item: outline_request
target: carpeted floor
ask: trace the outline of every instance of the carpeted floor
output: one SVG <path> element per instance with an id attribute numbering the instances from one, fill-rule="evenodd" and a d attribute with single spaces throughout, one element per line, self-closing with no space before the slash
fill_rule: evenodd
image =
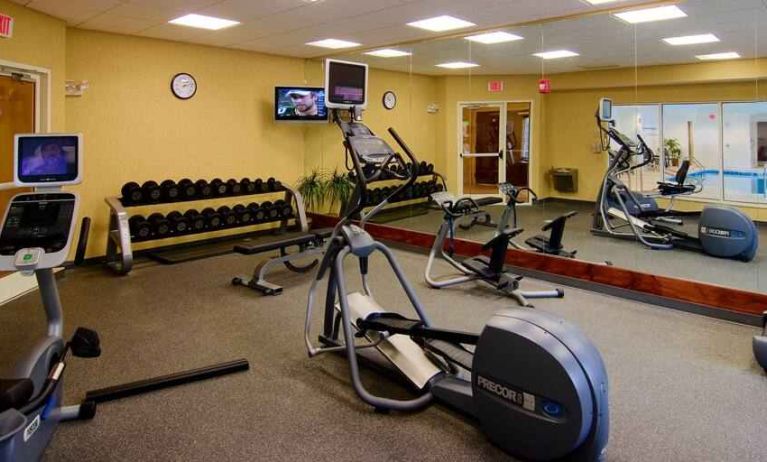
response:
<path id="1" fill-rule="evenodd" d="M 616 266 L 649 273 L 693 280 L 757 292 L 767 292 L 767 224 L 759 225 L 761 247 L 755 259 L 749 263 L 733 260 L 714 258 L 698 252 L 677 249 L 665 251 L 651 250 L 636 242 L 592 235 L 590 231 L 593 204 L 551 200 L 528 206 L 518 206 L 518 226 L 526 230 L 515 241 L 523 244 L 526 239 L 540 233 L 544 221 L 573 210 L 579 214 L 567 221 L 563 244 L 567 250 L 577 250 L 577 258 L 594 262 L 610 262 Z M 442 222 L 442 212 L 433 209 L 428 214 L 402 218 L 385 223 L 389 226 L 398 227 L 435 234 Z M 475 226 L 470 231 L 459 230 L 457 236 L 466 239 L 485 242 L 493 236 L 494 228 Z M 696 217 L 686 218 L 683 230 L 693 235 L 697 234 Z M 503 211 L 503 206 L 491 206 L 486 208 L 496 221 Z"/>
<path id="2" fill-rule="evenodd" d="M 79 324 L 99 330 L 105 352 L 96 360 L 71 359 L 66 374 L 68 403 L 80 399 L 87 390 L 240 357 L 251 360 L 251 371 L 102 405 L 94 421 L 62 424 L 45 458 L 51 461 L 212 461 L 275 460 L 366 461 L 417 460 L 452 461 L 507 460 L 472 424 L 439 405 L 411 415 L 379 415 L 360 402 L 350 387 L 346 364 L 342 357 L 325 355 L 311 360 L 306 356 L 302 335 L 308 276 L 278 272 L 274 281 L 288 286 L 281 297 L 263 297 L 228 282 L 234 274 L 251 271 L 256 259 L 233 255 L 172 266 L 145 266 L 124 277 L 114 277 L 95 267 L 75 269 L 59 281 L 69 333 Z M 601 350 L 610 375 L 611 423 L 609 461 L 764 461 L 767 450 L 765 427 L 767 412 L 767 378 L 754 362 L 750 349 L 753 328 L 568 288 L 564 300 L 536 300 L 536 308 L 551 311 L 579 325 Z M 399 250 L 399 259 L 434 321 L 446 327 L 478 330 L 494 311 L 512 303 L 479 286 L 431 291 L 421 282 L 425 256 Z M 6 366 L 42 330 L 42 312 L 35 292 L 0 308 L 0 366 Z M 404 297 L 378 258 L 372 260 L 373 284 L 383 306 L 405 306 Z M 365 378 L 376 389 L 398 393 L 392 383 L 368 373 Z M 537 281 L 527 281 L 525 288 L 547 287 Z"/>

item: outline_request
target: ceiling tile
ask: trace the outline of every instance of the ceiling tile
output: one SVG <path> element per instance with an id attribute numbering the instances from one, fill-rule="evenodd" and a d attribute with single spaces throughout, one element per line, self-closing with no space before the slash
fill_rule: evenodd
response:
<path id="1" fill-rule="evenodd" d="M 121 4 L 118 0 L 34 0 L 26 6 L 64 20 L 71 25 L 76 25 Z"/>

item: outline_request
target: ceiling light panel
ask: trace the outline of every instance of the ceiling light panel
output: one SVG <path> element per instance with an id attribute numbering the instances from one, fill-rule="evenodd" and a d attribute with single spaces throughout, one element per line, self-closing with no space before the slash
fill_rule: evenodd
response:
<path id="1" fill-rule="evenodd" d="M 568 50 L 554 50 L 550 51 L 535 53 L 533 55 L 546 60 L 554 59 L 558 59 L 579 56 L 579 54 L 575 52 Z"/>
<path id="2" fill-rule="evenodd" d="M 364 53 L 364 54 L 384 58 L 392 58 L 410 56 L 412 53 L 400 50 L 392 49 L 381 49 L 377 50 Z"/>
<path id="3" fill-rule="evenodd" d="M 689 45 L 710 43 L 719 42 L 720 40 L 716 35 L 708 33 L 710 34 L 704 34 L 674 37 L 664 38 L 663 41 L 670 45 L 679 46 Z"/>
<path id="4" fill-rule="evenodd" d="M 218 30 L 234 26 L 240 24 L 238 21 L 229 20 L 220 18 L 195 14 L 190 14 L 168 21 L 171 24 L 210 30 Z"/>
<path id="5" fill-rule="evenodd" d="M 435 66 L 438 67 L 448 69 L 462 69 L 479 67 L 479 65 L 475 63 L 467 62 L 462 62 L 451 62 L 439 64 Z"/>
<path id="6" fill-rule="evenodd" d="M 335 39 L 326 39 L 305 43 L 307 45 L 332 49 L 336 49 L 351 48 L 360 46 L 359 43 L 343 40 Z"/>
<path id="7" fill-rule="evenodd" d="M 620 19 L 631 24 L 643 23 L 681 18 L 688 15 L 678 7 L 674 5 L 643 9 L 633 10 L 613 14 Z"/>
<path id="8" fill-rule="evenodd" d="M 466 41 L 467 40 L 484 44 L 493 44 L 504 43 L 524 39 L 521 36 L 505 32 L 499 32 L 493 32 L 474 35 L 465 37 Z"/>
<path id="9" fill-rule="evenodd" d="M 456 18 L 447 15 L 443 15 L 427 19 L 411 22 L 406 25 L 434 32 L 441 32 L 465 28 L 472 27 L 477 25 L 473 23 L 462 19 Z"/>
<path id="10" fill-rule="evenodd" d="M 700 55 L 696 56 L 697 59 L 702 60 L 720 60 L 737 59 L 741 57 L 740 53 L 734 52 L 722 52 L 724 53 L 719 53 Z"/>

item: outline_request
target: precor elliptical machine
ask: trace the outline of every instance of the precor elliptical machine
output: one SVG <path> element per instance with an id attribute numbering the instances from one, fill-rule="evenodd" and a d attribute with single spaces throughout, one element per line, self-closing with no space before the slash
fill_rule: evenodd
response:
<path id="1" fill-rule="evenodd" d="M 755 223 L 739 209 L 720 205 L 706 205 L 701 213 L 698 225 L 698 237 L 677 229 L 645 218 L 635 212 L 642 209 L 642 201 L 617 176 L 631 166 L 632 158 L 639 156 L 643 158 L 652 157 L 652 152 L 641 136 L 637 134 L 637 144 L 616 129 L 612 117 L 612 102 L 608 99 L 602 99 L 596 116 L 599 129 L 619 146 L 618 151 L 610 152 L 610 162 L 597 197 L 591 230 L 592 234 L 639 241 L 650 249 L 663 250 L 678 248 L 699 251 L 716 257 L 736 259 L 747 262 L 754 258 L 758 249 L 758 234 Z"/>
<path id="2" fill-rule="evenodd" d="M 367 219 L 388 202 L 386 198 L 356 225 L 349 218 L 361 211 L 368 182 L 380 176 L 384 170 L 394 171 L 406 161 L 359 121 L 358 104 L 363 105 L 367 78 L 367 65 L 341 62 L 326 60 L 326 100 L 335 106 L 334 117 L 343 133 L 345 147 L 357 176 L 354 197 L 336 228 L 309 292 L 305 328 L 305 342 L 310 357 L 329 352 L 345 352 L 354 389 L 361 400 L 380 411 L 412 411 L 439 401 L 476 419 L 487 437 L 501 449 L 515 456 L 533 460 L 604 460 L 609 430 L 606 372 L 599 352 L 579 330 L 557 317 L 535 310 L 507 309 L 497 312 L 479 334 L 435 328 L 392 253 L 384 244 L 374 240 L 364 229 Z M 372 296 L 368 282 L 369 258 L 377 252 L 384 256 L 416 314 L 415 320 L 384 310 Z M 420 393 L 411 399 L 397 399 L 375 395 L 361 381 L 358 357 L 367 353 L 381 359 L 390 369 L 408 380 Z M 313 313 L 320 285 L 327 278 L 322 345 L 315 345 L 311 332 Z M 359 262 L 363 292 L 347 293 L 344 261 L 350 255 Z M 416 165 L 416 158 L 391 128 L 390 133 L 400 145 L 408 159 Z M 340 109 L 344 104 L 350 115 L 349 120 L 341 120 Z M 396 190 L 402 190 L 417 179 L 412 172 L 409 179 Z"/>

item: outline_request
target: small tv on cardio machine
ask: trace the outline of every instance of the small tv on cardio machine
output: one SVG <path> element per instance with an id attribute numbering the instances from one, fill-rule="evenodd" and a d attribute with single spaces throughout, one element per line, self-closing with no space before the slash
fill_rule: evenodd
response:
<path id="1" fill-rule="evenodd" d="M 16 134 L 14 138 L 14 185 L 21 187 L 54 188 L 69 185 L 79 184 L 82 179 L 82 164 L 83 146 L 81 134 Z"/>
<path id="2" fill-rule="evenodd" d="M 326 106 L 332 109 L 349 109 L 353 107 L 358 110 L 366 109 L 367 103 L 368 64 L 344 61 L 332 59 L 326 59 L 325 64 L 325 84 Z"/>

